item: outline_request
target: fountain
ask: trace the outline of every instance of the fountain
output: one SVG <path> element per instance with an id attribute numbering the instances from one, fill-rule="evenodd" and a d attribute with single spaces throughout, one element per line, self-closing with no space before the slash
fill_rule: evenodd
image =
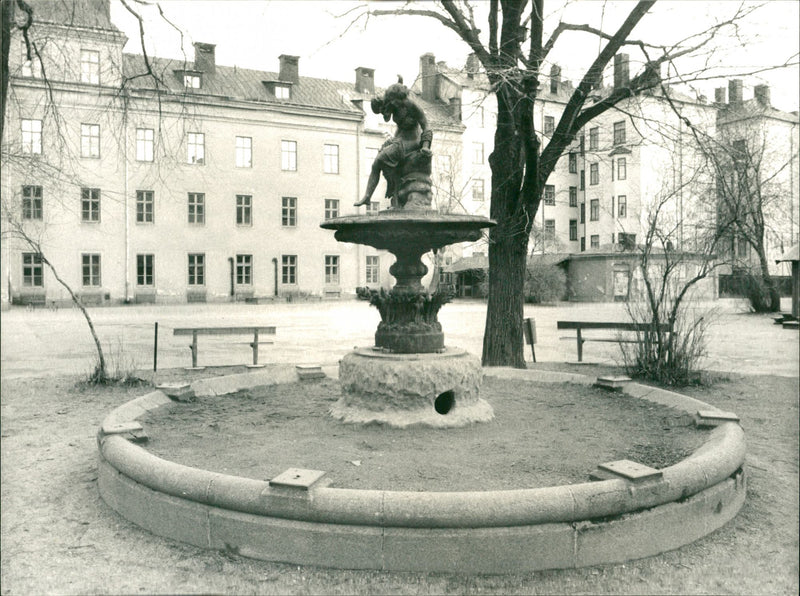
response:
<path id="1" fill-rule="evenodd" d="M 377 307 L 382 319 L 376 331 L 374 348 L 355 350 L 342 359 L 339 373 L 343 395 L 330 413 L 345 422 L 378 422 L 397 427 L 416 425 L 451 427 L 492 419 L 492 407 L 478 396 L 482 375 L 480 361 L 463 350 L 446 346 L 437 313 L 450 296 L 443 292 L 427 293 L 420 282 L 428 270 L 421 258 L 426 253 L 454 243 L 479 240 L 484 229 L 496 223 L 483 217 L 461 214 L 442 214 L 431 208 L 432 196 L 431 190 L 432 134 L 423 110 L 408 97 L 409 93 L 401 80 L 387 89 L 383 97 L 372 100 L 372 110 L 398 125 L 396 135 L 385 143 L 374 161 L 364 197 L 356 205 L 367 204 L 376 188 L 382 172 L 387 182 L 387 197 L 391 197 L 391 207 L 375 215 L 338 217 L 321 223 L 322 228 L 335 230 L 335 238 L 340 241 L 367 245 L 392 252 L 396 260 L 389 270 L 397 284 L 388 292 L 382 290 L 371 295 L 371 304 Z"/>

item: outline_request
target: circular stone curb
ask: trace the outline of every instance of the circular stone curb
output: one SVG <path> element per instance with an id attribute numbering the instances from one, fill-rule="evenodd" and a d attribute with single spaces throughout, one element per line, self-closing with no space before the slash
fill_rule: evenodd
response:
<path id="1" fill-rule="evenodd" d="M 650 556 L 685 545 L 721 527 L 738 513 L 746 494 L 744 432 L 736 422 L 724 422 L 712 430 L 707 441 L 689 457 L 663 470 L 661 479 L 637 483 L 620 478 L 553 487 L 475 492 L 424 492 L 363 490 L 326 487 L 324 481 L 295 486 L 232 476 L 185 466 L 156 457 L 119 434 L 106 433 L 114 425 L 133 423 L 142 414 L 172 401 L 159 390 L 122 405 L 107 416 L 98 435 L 100 493 L 105 502 L 124 517 L 154 533 L 205 548 L 228 549 L 252 558 L 338 568 L 476 573 L 507 573 L 612 563 Z M 191 384 L 197 395 L 221 395 L 246 387 L 298 380 L 294 367 L 282 366 Z M 628 395 L 682 410 L 693 415 L 699 410 L 721 412 L 716 407 L 673 392 L 628 382 L 621 390 Z M 538 382 L 593 384 L 595 380 L 581 375 L 544 371 L 492 368 L 484 371 L 486 377 Z M 325 367 L 326 375 L 336 377 L 337 367 Z"/>

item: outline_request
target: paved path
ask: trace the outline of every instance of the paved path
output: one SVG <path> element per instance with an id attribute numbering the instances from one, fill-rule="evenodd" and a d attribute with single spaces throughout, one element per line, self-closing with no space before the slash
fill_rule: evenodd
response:
<path id="1" fill-rule="evenodd" d="M 171 305 L 99 307 L 90 310 L 112 372 L 116 366 L 123 370 L 152 369 L 154 322 L 159 322 L 159 370 L 190 365 L 189 338 L 172 336 L 173 328 L 183 326 L 246 325 L 276 325 L 275 344 L 260 347 L 261 362 L 283 362 L 333 364 L 354 347 L 371 346 L 380 315 L 363 300 L 300 303 Z M 40 376 L 44 374 L 88 374 L 94 365 L 94 347 L 85 322 L 77 309 L 37 310 L 14 308 L 2 313 L 0 331 L 2 375 L 7 378 Z M 740 301 L 726 299 L 702 305 L 701 311 L 713 310 L 709 332 L 709 353 L 705 366 L 706 370 L 800 377 L 798 333 L 773 324 L 770 316 L 745 313 Z M 573 362 L 576 358 L 576 342 L 558 339 L 566 333 L 556 331 L 556 320 L 626 320 L 624 304 L 562 303 L 556 306 L 525 306 L 525 316 L 536 318 L 538 338 L 537 361 Z M 457 301 L 445 306 L 440 314 L 447 345 L 461 347 L 480 356 L 486 305 L 480 301 Z M 252 360 L 247 337 L 199 337 L 199 365 L 245 364 Z M 590 362 L 615 363 L 618 349 L 615 343 L 586 343 L 583 356 Z M 526 347 L 526 357 L 530 359 L 530 349 Z"/>

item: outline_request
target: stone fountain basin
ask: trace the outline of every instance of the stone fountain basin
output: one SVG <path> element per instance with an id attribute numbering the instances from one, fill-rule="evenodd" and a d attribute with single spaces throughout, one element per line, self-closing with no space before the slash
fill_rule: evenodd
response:
<path id="1" fill-rule="evenodd" d="M 640 484 L 619 478 L 553 487 L 459 492 L 418 492 L 330 488 L 314 470 L 286 470 L 283 482 L 254 480 L 189 467 L 161 459 L 109 429 L 134 422 L 142 414 L 172 402 L 163 392 L 155 391 L 119 407 L 106 416 L 98 436 L 100 493 L 105 502 L 125 518 L 154 533 L 205 548 L 224 549 L 258 559 L 342 568 L 469 573 L 508 573 L 613 563 L 649 556 L 685 545 L 718 529 L 735 516 L 746 499 L 744 434 L 739 424 L 725 421 L 711 432 L 707 441 L 686 459 L 663 469 L 661 479 Z M 222 395 L 258 385 L 293 382 L 299 378 L 293 368 L 277 367 L 271 370 L 197 381 L 191 385 L 197 395 Z M 693 415 L 700 410 L 722 413 L 708 404 L 670 391 L 629 383 L 621 390 L 630 396 L 675 408 Z M 595 383 L 593 378 L 572 374 L 487 368 L 486 376 L 554 383 Z M 335 378 L 337 367 L 325 367 L 326 374 Z"/>
<path id="2" fill-rule="evenodd" d="M 337 241 L 369 245 L 377 249 L 390 250 L 400 248 L 419 247 L 419 254 L 455 243 L 480 240 L 482 234 L 481 230 L 496 225 L 494 221 L 484 217 L 462 214 L 442 214 L 436 211 L 384 210 L 377 215 L 367 216 L 347 216 L 330 219 L 321 223 L 320 228 L 336 230 L 335 237 Z"/>

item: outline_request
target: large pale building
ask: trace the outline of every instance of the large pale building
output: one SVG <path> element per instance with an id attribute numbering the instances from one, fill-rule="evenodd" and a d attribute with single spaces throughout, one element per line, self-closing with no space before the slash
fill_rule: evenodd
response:
<path id="1" fill-rule="evenodd" d="M 214 44 L 195 43 L 193 61 L 177 61 L 122 53 L 126 38 L 110 21 L 108 0 L 77 0 L 73 3 L 34 2 L 36 19 L 30 33 L 41 54 L 28 61 L 20 34 L 11 39 L 10 88 L 3 142 L 3 299 L 21 303 L 69 300 L 69 296 L 46 263 L 87 303 L 243 300 L 305 294 L 327 297 L 353 294 L 357 286 L 389 287 L 392 255 L 368 247 L 337 242 L 331 232 L 318 228 L 323 219 L 357 213 L 374 213 L 385 206 L 383 182 L 367 207 L 352 207 L 363 194 L 372 161 L 393 127 L 371 112 L 368 101 L 375 96 L 374 70 L 358 66 L 352 83 L 302 77 L 297 56 L 281 55 L 278 72 L 264 72 L 216 64 Z M 459 146 L 464 126 L 447 106 L 417 97 L 435 132 L 435 150 L 443 155 Z"/>

